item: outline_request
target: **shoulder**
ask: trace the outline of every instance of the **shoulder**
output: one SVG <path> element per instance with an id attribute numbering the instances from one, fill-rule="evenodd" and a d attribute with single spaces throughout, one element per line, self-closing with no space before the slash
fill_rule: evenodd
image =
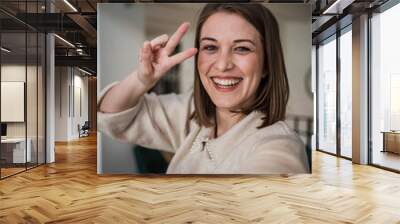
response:
<path id="1" fill-rule="evenodd" d="M 245 160 L 246 162 L 243 168 L 244 172 L 253 173 L 308 173 L 308 160 L 306 154 L 306 148 L 303 142 L 291 128 L 283 121 L 279 121 L 274 124 L 261 129 L 254 135 L 254 142 L 253 147 L 249 151 Z"/>
<path id="2" fill-rule="evenodd" d="M 257 142 L 255 145 L 255 150 L 263 150 L 277 148 L 282 148 L 286 151 L 292 151 L 301 150 L 305 149 L 305 145 L 298 135 L 288 126 L 286 122 L 282 121 L 279 121 L 274 124 L 264 128 L 260 129 L 259 134 L 258 132 L 259 137 Z"/>
<path id="3" fill-rule="evenodd" d="M 257 144 L 267 143 L 271 141 L 271 140 L 284 139 L 302 142 L 302 141 L 298 136 L 286 122 L 282 121 L 278 121 L 273 124 L 260 129 L 257 129 L 254 133 L 252 138 L 256 139 Z"/>

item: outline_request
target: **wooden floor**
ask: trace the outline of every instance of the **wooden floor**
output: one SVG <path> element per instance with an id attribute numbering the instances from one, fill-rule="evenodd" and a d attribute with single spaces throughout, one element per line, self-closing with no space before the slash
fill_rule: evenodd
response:
<path id="1" fill-rule="evenodd" d="M 2 178 L 5 177 L 21 172 L 26 170 L 26 168 L 25 167 L 21 168 L 20 167 L 16 168 L 3 168 L 5 167 L 1 168 L 1 176 Z"/>
<path id="2" fill-rule="evenodd" d="M 7 168 L 2 167 L 1 170 L 1 178 L 5 178 L 9 176 L 14 175 L 21 172 L 26 171 L 28 169 L 32 169 L 36 167 L 38 165 L 35 163 L 29 163 L 28 163 L 26 168 L 25 165 L 26 164 L 18 164 L 18 167 L 5 167 Z"/>
<path id="3" fill-rule="evenodd" d="M 313 175 L 281 176 L 236 176 L 214 177 L 210 176 L 172 177 L 149 176 L 145 177 L 129 176 L 97 176 L 96 171 L 96 143 L 95 136 L 67 144 L 57 144 L 56 153 L 57 163 L 39 167 L 0 181 L 0 223 L 173 223 L 351 223 L 400 223 L 400 175 L 368 166 L 352 165 L 350 161 L 336 158 L 319 152 L 313 153 Z"/>

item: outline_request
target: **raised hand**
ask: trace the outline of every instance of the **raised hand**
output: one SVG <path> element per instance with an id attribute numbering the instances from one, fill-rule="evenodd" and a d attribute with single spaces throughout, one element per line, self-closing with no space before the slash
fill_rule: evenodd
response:
<path id="1" fill-rule="evenodd" d="M 190 48 L 183 51 L 174 55 L 172 55 L 176 47 L 184 35 L 187 31 L 189 27 L 189 23 L 182 23 L 179 27 L 175 33 L 169 38 L 165 34 L 157 37 L 150 42 L 149 41 L 145 41 L 139 55 L 139 66 L 137 72 L 138 78 L 143 85 L 148 86 L 152 86 L 156 84 L 158 80 L 162 78 L 171 68 L 189 58 L 193 56 L 197 53 L 197 48 Z"/>
<path id="2" fill-rule="evenodd" d="M 174 50 L 182 38 L 189 28 L 189 23 L 182 23 L 175 33 L 169 39 L 167 35 L 162 35 L 149 42 L 149 41 L 144 42 L 143 48 L 141 49 L 139 59 L 139 67 L 118 84 L 109 90 L 103 99 L 99 108 L 100 111 L 108 113 L 113 113 L 123 111 L 136 105 L 139 99 L 165 75 L 169 69 L 176 65 L 193 56 L 197 53 L 197 48 L 191 48 L 173 55 Z"/>

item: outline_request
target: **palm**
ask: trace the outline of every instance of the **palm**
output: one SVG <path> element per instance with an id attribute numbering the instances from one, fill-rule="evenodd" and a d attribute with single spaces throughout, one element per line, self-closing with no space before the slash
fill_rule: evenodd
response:
<path id="1" fill-rule="evenodd" d="M 168 54 L 164 48 L 162 48 L 153 53 L 153 57 L 152 64 L 154 74 L 156 77 L 163 76 L 161 75 L 165 73 L 168 71 L 164 71 L 168 66 L 170 63 Z"/>

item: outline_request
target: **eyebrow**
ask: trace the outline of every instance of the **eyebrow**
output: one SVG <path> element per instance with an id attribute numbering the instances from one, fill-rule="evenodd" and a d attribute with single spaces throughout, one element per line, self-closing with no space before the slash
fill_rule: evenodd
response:
<path id="1" fill-rule="evenodd" d="M 248 39 L 238 39 L 233 41 L 235 42 L 233 43 L 248 42 L 254 45 L 255 47 L 256 45 L 252 40 Z M 200 39 L 200 42 L 203 41 L 207 40 L 216 42 L 217 40 L 215 38 L 209 37 L 204 37 Z"/>

